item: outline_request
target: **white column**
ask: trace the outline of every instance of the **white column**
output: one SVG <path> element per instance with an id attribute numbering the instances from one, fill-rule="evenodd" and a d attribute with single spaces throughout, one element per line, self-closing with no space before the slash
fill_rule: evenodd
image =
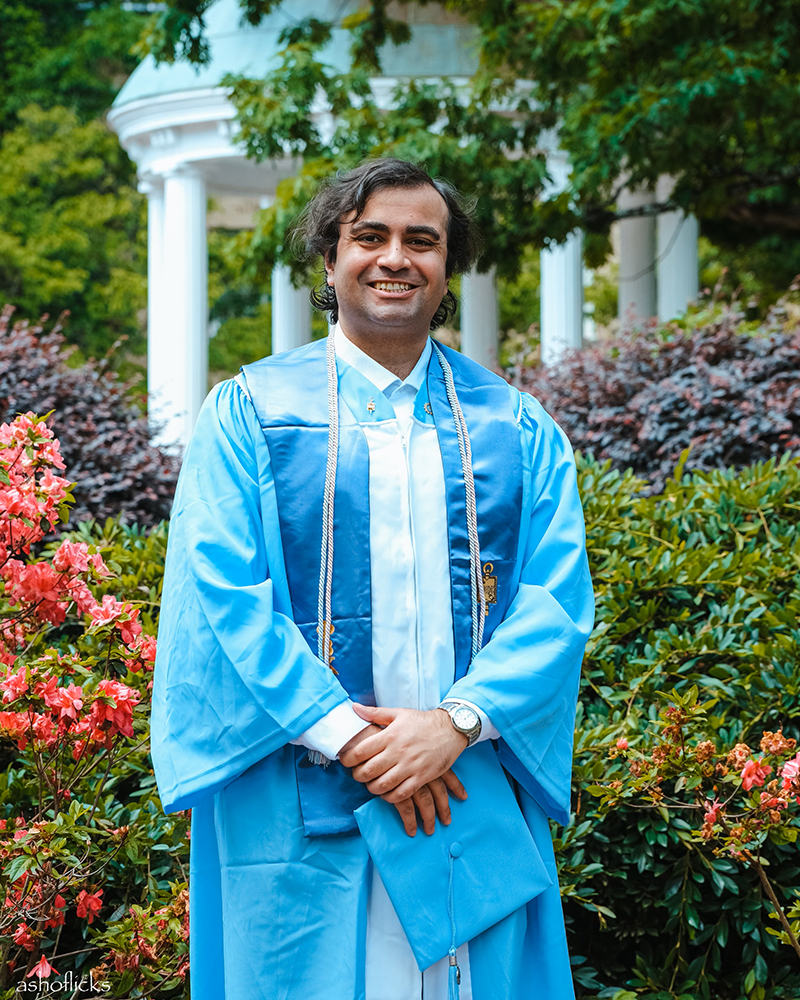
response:
<path id="1" fill-rule="evenodd" d="M 474 270 L 463 275 L 461 281 L 460 323 L 461 331 L 461 353 L 492 370 L 497 366 L 497 358 L 499 319 L 498 297 L 495 268 L 493 266 L 487 273 L 481 274 Z"/>
<path id="2" fill-rule="evenodd" d="M 148 197 L 147 238 L 147 372 L 148 412 L 154 426 L 159 423 L 157 412 L 162 403 L 163 387 L 160 383 L 163 373 L 169 370 L 168 360 L 162 359 L 166 339 L 163 335 L 165 317 L 163 232 L 164 222 L 164 190 L 162 177 L 150 177 L 139 183 L 139 190 Z"/>
<path id="3" fill-rule="evenodd" d="M 541 359 L 543 365 L 554 364 L 567 350 L 578 349 L 582 346 L 583 308 L 582 236 L 579 230 L 569 235 L 564 244 L 554 244 L 540 253 L 540 287 L 541 321 L 540 329 Z"/>
<path id="4" fill-rule="evenodd" d="M 285 265 L 276 265 L 272 272 L 272 348 L 270 352 L 274 355 L 301 346 L 311 341 L 311 307 L 308 290 L 304 288 L 297 289 L 292 285 L 290 268 Z"/>
<path id="5" fill-rule="evenodd" d="M 582 233 L 575 230 L 562 245 L 554 243 L 540 252 L 540 346 L 542 365 L 554 364 L 565 352 L 582 347 L 583 304 Z M 563 150 L 554 148 L 548 153 L 547 166 L 552 182 L 544 189 L 543 196 L 553 197 L 565 189 L 569 180 L 570 164 Z M 553 136 L 551 141 L 556 142 L 558 137 Z"/>
<path id="6" fill-rule="evenodd" d="M 667 321 L 684 314 L 689 304 L 697 298 L 699 290 L 699 273 L 698 250 L 699 226 L 695 216 L 674 211 L 660 214 L 657 219 L 657 312 L 660 320 Z M 657 196 L 659 201 L 665 201 L 669 198 L 674 182 L 672 178 L 664 176 L 658 181 Z"/>
<path id="7" fill-rule="evenodd" d="M 199 409 L 207 393 L 208 361 L 208 304 L 207 279 L 208 263 L 206 225 L 207 202 L 205 181 L 197 171 L 187 167 L 166 175 L 164 184 L 163 278 L 164 296 L 164 322 L 156 325 L 155 334 L 159 341 L 153 360 L 153 388 L 158 395 L 155 417 L 163 423 L 159 444 L 185 446 L 189 441 Z"/>
<path id="8" fill-rule="evenodd" d="M 657 314 L 655 260 L 656 256 L 654 216 L 650 215 L 623 219 L 619 223 L 619 284 L 618 315 L 624 327 L 639 326 Z M 636 208 L 653 202 L 654 196 L 651 192 L 625 190 L 619 200 L 619 208 L 624 209 Z"/>

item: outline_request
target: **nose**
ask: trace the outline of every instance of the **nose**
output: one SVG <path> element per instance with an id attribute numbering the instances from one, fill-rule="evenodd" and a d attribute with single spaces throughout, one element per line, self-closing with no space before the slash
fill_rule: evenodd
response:
<path id="1" fill-rule="evenodd" d="M 384 266 L 393 270 L 398 270 L 410 266 L 410 264 L 403 242 L 400 238 L 390 238 L 384 245 L 377 261 L 380 266 Z"/>

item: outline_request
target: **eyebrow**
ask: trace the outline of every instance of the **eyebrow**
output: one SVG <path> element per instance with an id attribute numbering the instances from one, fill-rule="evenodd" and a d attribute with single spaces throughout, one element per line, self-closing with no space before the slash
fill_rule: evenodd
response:
<path id="1" fill-rule="evenodd" d="M 383 222 L 366 220 L 359 220 L 352 224 L 351 232 L 356 233 L 366 229 L 370 229 L 385 233 L 389 233 L 389 226 Z M 405 227 L 405 233 L 409 235 L 414 235 L 423 234 L 428 235 L 437 240 L 441 240 L 441 235 L 437 229 L 431 226 L 423 225 L 410 225 Z"/>

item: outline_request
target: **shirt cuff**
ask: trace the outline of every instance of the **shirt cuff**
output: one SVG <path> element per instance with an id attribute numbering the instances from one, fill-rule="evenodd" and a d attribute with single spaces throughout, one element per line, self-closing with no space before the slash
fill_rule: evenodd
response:
<path id="1" fill-rule="evenodd" d="M 481 731 L 476 743 L 484 741 L 488 739 L 499 739 L 500 735 L 498 731 L 481 708 L 475 704 L 462 698 L 455 698 L 447 696 L 441 701 L 455 702 L 473 709 L 479 716 L 481 723 Z"/>
<path id="2" fill-rule="evenodd" d="M 293 745 L 301 745 L 320 752 L 330 759 L 336 759 L 339 751 L 359 732 L 371 724 L 360 718 L 354 711 L 352 701 L 347 700 L 334 708 L 297 738 L 290 741 Z"/>

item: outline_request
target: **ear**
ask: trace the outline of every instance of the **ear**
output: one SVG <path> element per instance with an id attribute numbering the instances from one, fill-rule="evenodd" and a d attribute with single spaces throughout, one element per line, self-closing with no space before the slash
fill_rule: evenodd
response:
<path id="1" fill-rule="evenodd" d="M 326 283 L 333 288 L 334 285 L 334 279 L 335 263 L 327 257 L 323 258 L 325 274 L 326 274 Z"/>

